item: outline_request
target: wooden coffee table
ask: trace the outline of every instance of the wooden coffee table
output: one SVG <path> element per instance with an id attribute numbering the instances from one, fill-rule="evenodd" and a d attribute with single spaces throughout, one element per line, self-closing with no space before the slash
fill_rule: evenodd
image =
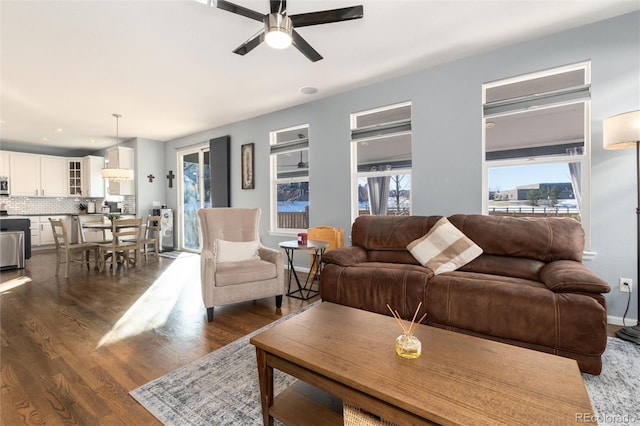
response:
<path id="1" fill-rule="evenodd" d="M 506 424 L 575 424 L 577 419 L 594 419 L 593 411 L 577 364 L 574 360 L 422 325 L 414 333 L 422 341 L 422 355 L 418 359 L 410 360 L 396 356 L 394 342 L 402 330 L 392 317 L 325 302 L 249 339 L 256 348 L 264 424 L 272 426 L 274 417 L 288 424 L 328 424 L 341 422 L 340 415 L 325 408 L 291 387 L 274 398 L 273 385 L 273 368 L 278 369 L 343 400 L 389 421 L 401 424 Z"/>

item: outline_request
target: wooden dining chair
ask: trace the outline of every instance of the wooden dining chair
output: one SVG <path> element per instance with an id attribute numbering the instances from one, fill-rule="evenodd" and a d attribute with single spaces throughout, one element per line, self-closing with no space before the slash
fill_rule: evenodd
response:
<path id="1" fill-rule="evenodd" d="M 110 243 L 98 244 L 98 252 L 99 272 L 103 271 L 107 263 L 110 263 L 112 270 L 112 275 L 116 274 L 118 264 L 122 264 L 127 269 L 132 262 L 139 268 L 140 266 L 140 252 L 142 218 L 134 219 L 112 219 L 112 234 L 113 238 Z M 129 256 L 133 253 L 133 260 Z"/>
<path id="2" fill-rule="evenodd" d="M 93 215 L 78 215 L 78 221 L 80 241 L 83 242 L 91 242 L 99 244 L 109 243 L 112 240 L 107 238 L 105 233 L 105 229 L 90 229 L 83 227 L 87 223 L 93 223 L 102 221 L 104 219 L 102 217 Z"/>
<path id="3" fill-rule="evenodd" d="M 155 255 L 157 260 L 159 257 L 159 250 L 161 226 L 161 216 L 157 215 L 156 216 L 150 215 L 147 218 L 145 233 L 144 237 L 141 240 L 141 248 L 146 261 L 149 255 Z M 152 246 L 153 251 L 149 252 L 149 246 Z"/>
<path id="4" fill-rule="evenodd" d="M 90 252 L 93 251 L 96 263 L 98 262 L 98 244 L 89 242 L 73 243 L 70 242 L 70 237 L 63 219 L 55 219 L 49 218 L 52 229 L 56 250 L 56 270 L 55 275 L 58 276 L 60 264 L 65 263 L 65 278 L 69 277 L 70 267 L 71 263 L 84 264 L 90 269 Z M 77 258 L 77 254 L 81 254 L 81 258 Z"/>

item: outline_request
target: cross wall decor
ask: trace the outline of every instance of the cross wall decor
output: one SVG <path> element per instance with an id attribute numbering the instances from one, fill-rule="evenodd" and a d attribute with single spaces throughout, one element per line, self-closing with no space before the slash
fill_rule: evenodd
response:
<path id="1" fill-rule="evenodd" d="M 165 177 L 170 180 L 169 181 L 168 185 L 170 189 L 171 188 L 173 187 L 173 180 L 176 176 L 173 174 L 172 170 L 170 170 L 168 175 Z"/>

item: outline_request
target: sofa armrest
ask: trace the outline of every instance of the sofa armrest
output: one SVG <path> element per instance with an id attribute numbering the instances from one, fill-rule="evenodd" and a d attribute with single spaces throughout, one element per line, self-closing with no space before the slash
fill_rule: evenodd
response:
<path id="1" fill-rule="evenodd" d="M 326 264 L 335 264 L 346 267 L 365 262 L 367 261 L 367 253 L 365 249 L 357 246 L 350 246 L 331 250 L 324 253 L 321 261 Z"/>
<path id="2" fill-rule="evenodd" d="M 560 292 L 599 293 L 607 293 L 611 290 L 609 284 L 597 276 L 581 263 L 569 260 L 558 260 L 547 264 L 540 270 L 540 279 L 552 292 Z"/>

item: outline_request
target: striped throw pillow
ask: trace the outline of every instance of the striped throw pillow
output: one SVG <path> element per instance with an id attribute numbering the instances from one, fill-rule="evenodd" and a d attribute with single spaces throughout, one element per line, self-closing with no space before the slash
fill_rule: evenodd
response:
<path id="1" fill-rule="evenodd" d="M 435 275 L 456 270 L 482 254 L 483 250 L 447 220 L 444 216 L 432 227 L 426 235 L 410 243 L 407 248 L 416 259 L 424 266 L 432 270 Z"/>

